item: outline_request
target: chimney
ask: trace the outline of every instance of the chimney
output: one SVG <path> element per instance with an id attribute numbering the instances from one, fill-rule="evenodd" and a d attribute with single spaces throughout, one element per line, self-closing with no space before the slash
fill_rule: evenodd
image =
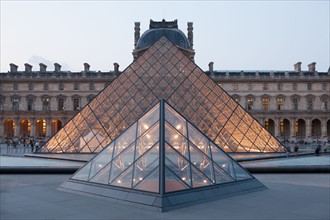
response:
<path id="1" fill-rule="evenodd" d="M 112 64 L 114 65 L 114 72 L 119 72 L 119 64 L 117 63 Z"/>
<path id="2" fill-rule="evenodd" d="M 8 64 L 10 65 L 10 72 L 17 72 L 18 66 L 12 63 Z"/>
<path id="3" fill-rule="evenodd" d="M 315 72 L 316 70 L 316 64 L 317 63 L 313 62 L 312 63 L 308 65 L 308 71 L 311 72 Z"/>
<path id="4" fill-rule="evenodd" d="M 46 72 L 46 70 L 47 66 L 45 64 L 41 63 L 39 63 L 40 68 L 40 72 Z"/>
<path id="5" fill-rule="evenodd" d="M 193 48 L 193 22 L 189 22 L 187 23 L 188 29 L 187 27 L 188 33 L 188 39 L 191 49 Z"/>
<path id="6" fill-rule="evenodd" d="M 299 62 L 295 64 L 294 63 L 294 68 L 295 72 L 301 72 L 301 64 L 303 63 Z"/>
<path id="7" fill-rule="evenodd" d="M 84 65 L 84 70 L 85 72 L 89 72 L 90 70 L 90 65 L 87 63 L 82 64 Z"/>
<path id="8" fill-rule="evenodd" d="M 209 65 L 209 71 L 211 75 L 214 73 L 214 69 L 213 68 L 214 62 L 210 62 Z"/>
<path id="9" fill-rule="evenodd" d="M 134 32 L 135 30 L 134 35 L 134 46 L 135 48 L 137 44 L 140 37 L 140 22 L 135 22 L 135 25 Z"/>
<path id="10" fill-rule="evenodd" d="M 57 63 L 54 63 L 55 70 L 53 71 L 58 72 L 62 71 L 61 70 L 61 65 Z"/>
<path id="11" fill-rule="evenodd" d="M 25 65 L 25 72 L 32 72 L 32 68 L 33 66 L 27 63 L 23 64 Z"/>

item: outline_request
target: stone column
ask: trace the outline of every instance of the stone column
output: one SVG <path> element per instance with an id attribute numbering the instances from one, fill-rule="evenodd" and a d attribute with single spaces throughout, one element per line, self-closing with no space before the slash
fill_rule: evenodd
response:
<path id="1" fill-rule="evenodd" d="M 279 118 L 275 118 L 274 120 L 275 126 L 274 136 L 278 138 L 280 136 L 279 127 L 280 129 L 279 123 L 280 125 L 280 119 Z"/>
<path id="2" fill-rule="evenodd" d="M 309 141 L 311 141 L 312 137 L 311 136 L 311 119 L 309 118 L 307 119 L 306 120 L 306 139 Z"/>
<path id="3" fill-rule="evenodd" d="M 51 119 L 46 119 L 46 136 L 48 139 L 51 135 Z"/>
<path id="4" fill-rule="evenodd" d="M 290 140 L 296 142 L 296 129 L 295 131 L 296 120 L 297 119 L 294 118 L 290 119 Z"/>
<path id="5" fill-rule="evenodd" d="M 19 119 L 14 119 L 15 125 L 14 132 L 14 136 L 15 138 L 19 138 L 20 130 L 20 123 Z"/>
<path id="6" fill-rule="evenodd" d="M 32 140 L 35 136 L 35 119 L 31 118 L 30 123 L 30 138 L 32 138 Z"/>
<path id="7" fill-rule="evenodd" d="M 325 118 L 321 120 L 321 140 L 323 141 L 327 141 L 328 137 L 327 136 L 327 123 L 326 118 Z"/>
<path id="8" fill-rule="evenodd" d="M 4 140 L 4 120 L 2 119 L 0 119 L 0 142 L 1 144 Z"/>

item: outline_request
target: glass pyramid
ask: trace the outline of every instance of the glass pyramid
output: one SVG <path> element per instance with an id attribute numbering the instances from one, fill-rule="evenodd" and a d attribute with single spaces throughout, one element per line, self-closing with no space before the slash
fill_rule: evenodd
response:
<path id="1" fill-rule="evenodd" d="M 164 101 L 161 101 L 127 129 L 70 178 L 74 180 L 151 192 L 161 194 L 201 187 L 216 185 L 250 179 L 254 178 L 213 142 L 208 138 L 191 123 Z"/>
<path id="2" fill-rule="evenodd" d="M 102 91 L 40 149 L 38 153 L 97 153 L 114 140 L 126 129 L 134 123 L 148 109 L 157 103 L 159 99 L 164 99 L 181 113 L 210 139 L 227 152 L 285 152 L 280 142 L 265 129 L 192 61 L 165 37 L 161 37 L 128 67 L 108 86 Z"/>

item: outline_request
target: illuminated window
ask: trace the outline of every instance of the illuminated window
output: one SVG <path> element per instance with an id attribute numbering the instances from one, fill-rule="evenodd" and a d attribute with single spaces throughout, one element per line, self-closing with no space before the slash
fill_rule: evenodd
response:
<path id="1" fill-rule="evenodd" d="M 264 111 L 268 111 L 269 107 L 269 98 L 267 97 L 263 97 L 262 100 L 262 108 Z"/>
<path id="2" fill-rule="evenodd" d="M 246 103 L 248 111 L 249 110 L 253 110 L 253 106 L 254 98 L 252 97 L 248 97 L 247 99 L 247 103 Z"/>
<path id="3" fill-rule="evenodd" d="M 283 98 L 277 98 L 277 110 L 281 110 L 283 105 Z"/>
<path id="4" fill-rule="evenodd" d="M 79 98 L 74 98 L 73 101 L 73 110 L 76 111 L 80 109 L 79 106 L 79 102 L 80 102 Z"/>
<path id="5" fill-rule="evenodd" d="M 280 133 L 281 135 L 284 134 L 284 121 L 282 118 L 280 121 Z"/>

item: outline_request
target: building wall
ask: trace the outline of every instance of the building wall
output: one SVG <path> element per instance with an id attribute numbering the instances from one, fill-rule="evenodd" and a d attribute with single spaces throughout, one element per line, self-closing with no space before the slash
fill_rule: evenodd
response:
<path id="1" fill-rule="evenodd" d="M 253 73 L 216 71 L 214 72 L 206 71 L 206 73 L 232 96 L 242 106 L 246 109 L 263 125 L 274 135 L 281 140 L 286 140 L 291 142 L 304 141 L 302 142 L 324 141 L 330 138 L 330 73 L 290 72 L 278 74 L 273 72 Z M 118 71 L 102 72 L 39 72 L 27 72 L 16 72 L 0 73 L 0 141 L 10 138 L 22 138 L 47 139 L 56 132 L 56 127 L 60 128 L 70 119 L 108 84 L 113 81 L 119 73 Z M 28 133 L 26 126 L 19 124 L 25 119 L 31 124 Z M 28 99 L 33 99 L 33 109 L 28 109 Z M 59 110 L 59 99 L 64 99 L 64 108 Z M 44 120 L 45 133 L 41 132 L 40 120 Z M 13 103 L 15 99 L 19 101 L 19 107 L 15 110 Z M 74 98 L 79 100 L 78 108 L 74 109 Z M 278 98 L 283 100 L 282 107 L 278 108 Z M 248 107 L 248 100 L 252 100 L 254 106 Z M 11 129 L 9 120 L 13 120 L 15 126 Z M 60 120 L 60 125 L 51 124 L 55 120 Z M 268 99 L 268 105 L 263 105 L 263 99 Z M 49 100 L 49 105 L 44 105 L 45 98 Z M 294 100 L 297 100 L 297 109 L 295 109 Z M 92 82 L 95 89 L 89 89 Z M 58 87 L 63 83 L 63 91 Z M 44 90 L 47 82 L 48 89 Z M 75 91 L 75 84 L 79 85 Z M 33 89 L 28 89 L 32 85 Z M 307 88 L 309 83 L 311 87 Z"/>

